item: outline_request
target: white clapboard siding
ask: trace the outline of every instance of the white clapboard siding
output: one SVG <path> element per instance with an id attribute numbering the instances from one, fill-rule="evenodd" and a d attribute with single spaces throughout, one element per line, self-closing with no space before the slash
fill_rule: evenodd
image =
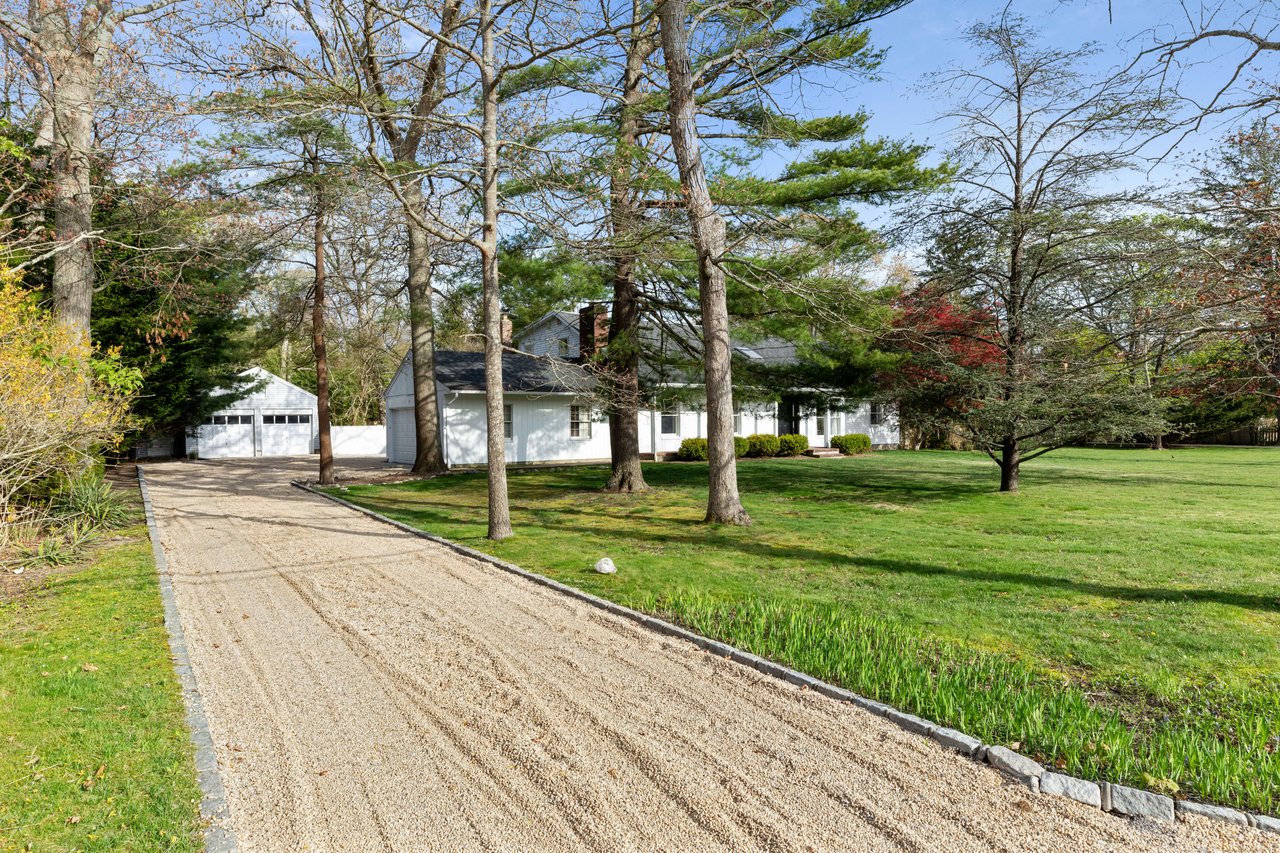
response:
<path id="1" fill-rule="evenodd" d="M 520 332 L 514 342 L 517 349 L 536 356 L 548 355 L 575 359 L 580 355 L 579 342 L 579 328 L 575 317 L 573 322 L 569 322 L 558 314 L 551 313 Z M 560 340 L 568 340 L 567 352 L 560 348 Z"/>
<path id="2" fill-rule="evenodd" d="M 588 407 L 570 394 L 506 394 L 505 404 L 511 406 L 513 434 L 506 442 L 506 458 L 510 464 L 600 460 L 609 458 L 609 435 L 607 418 L 593 411 L 581 432 L 590 424 L 590 435 L 570 436 L 570 406 L 580 404 L 585 411 Z M 446 403 L 446 452 L 450 466 L 482 465 L 487 463 L 487 434 L 484 394 L 456 394 Z"/>
<path id="3" fill-rule="evenodd" d="M 385 394 L 386 403 L 389 410 L 393 408 L 412 408 L 414 404 L 412 380 L 412 360 L 410 352 L 403 359 Z"/>
<path id="4" fill-rule="evenodd" d="M 896 407 L 890 404 L 882 404 L 881 424 L 871 424 L 871 403 L 862 403 L 850 416 L 848 427 L 842 431 L 848 433 L 860 433 L 868 435 L 874 447 L 897 447 L 901 441 L 898 415 Z"/>

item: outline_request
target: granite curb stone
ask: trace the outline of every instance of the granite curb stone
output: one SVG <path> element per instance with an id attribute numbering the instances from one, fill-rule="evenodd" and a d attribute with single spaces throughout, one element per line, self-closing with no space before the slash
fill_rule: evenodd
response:
<path id="1" fill-rule="evenodd" d="M 928 736 L 938 727 L 935 723 L 917 716 L 890 708 L 884 716 L 890 721 L 910 732 L 922 735 Z"/>
<path id="2" fill-rule="evenodd" d="M 989 764 L 1009 776 L 1025 784 L 1034 791 L 1039 792 L 1039 780 L 1045 771 L 1042 765 L 1012 750 L 1002 746 L 988 746 L 986 753 L 986 759 Z"/>
<path id="3" fill-rule="evenodd" d="M 957 730 L 945 727 L 937 727 L 930 732 L 930 737 L 941 745 L 945 747 L 969 756 L 976 756 L 983 747 L 981 741 Z"/>
<path id="4" fill-rule="evenodd" d="M 1250 826 L 1250 822 L 1245 813 L 1230 808 L 1210 805 L 1192 801 L 1180 800 L 1175 803 L 1175 813 L 1180 814 L 1190 814 L 1214 819 L 1242 826 Z"/>
<path id="5" fill-rule="evenodd" d="M 1102 802 L 1101 788 L 1097 783 L 1046 770 L 1040 778 L 1039 787 L 1041 793 L 1061 796 L 1097 808 L 1101 808 Z"/>
<path id="6" fill-rule="evenodd" d="M 1173 822 L 1175 818 L 1174 802 L 1171 797 L 1122 785 L 1111 784 L 1111 811 L 1135 817 L 1145 817 L 1166 822 Z"/>
<path id="7" fill-rule="evenodd" d="M 170 575 L 142 465 L 137 465 L 136 470 L 148 532 L 158 576 L 163 609 L 163 614 L 174 670 L 178 678 L 186 712 L 185 720 L 194 750 L 194 767 L 201 794 L 200 813 L 205 825 L 203 840 L 206 853 L 237 853 L 238 844 L 229 824 L 225 789 L 218 768 L 216 755 L 202 699 L 190 661 Z"/>
<path id="8" fill-rule="evenodd" d="M 1251 815 L 1253 825 L 1258 829 L 1269 833 L 1280 834 L 1280 818 L 1263 815 Z"/>

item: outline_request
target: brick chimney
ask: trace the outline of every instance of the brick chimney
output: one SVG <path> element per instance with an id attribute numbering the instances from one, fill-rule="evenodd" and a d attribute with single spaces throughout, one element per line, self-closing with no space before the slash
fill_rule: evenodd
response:
<path id="1" fill-rule="evenodd" d="M 505 347 L 514 348 L 513 333 L 513 325 L 509 313 L 505 310 L 503 310 L 500 317 L 500 326 L 501 344 Z"/>
<path id="2" fill-rule="evenodd" d="M 606 346 L 608 338 L 608 317 L 607 310 L 603 304 L 598 302 L 593 302 L 579 310 L 579 338 L 580 360 L 585 361 L 589 360 Z"/>

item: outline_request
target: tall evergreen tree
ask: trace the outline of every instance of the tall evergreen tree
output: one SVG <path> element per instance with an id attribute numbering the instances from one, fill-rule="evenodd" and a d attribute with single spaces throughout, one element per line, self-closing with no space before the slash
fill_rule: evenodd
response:
<path id="1" fill-rule="evenodd" d="M 906 5 L 904 0 L 828 4 L 797 1 L 764 7 L 718 6 L 700 9 L 688 39 L 698 127 L 712 206 L 726 224 L 726 253 L 716 263 L 727 272 L 727 299 L 736 334 L 779 334 L 823 350 L 810 367 L 838 363 L 865 384 L 876 362 L 861 356 L 868 334 L 882 313 L 854 270 L 882 247 L 875 233 L 856 218 L 853 205 L 884 203 L 942 180 L 946 171 L 922 168 L 923 147 L 866 136 L 867 114 L 808 116 L 797 95 L 807 73 L 833 73 L 850 82 L 871 78 L 882 56 L 870 46 L 869 23 Z M 671 324 L 675 314 L 697 316 L 697 264 L 689 245 L 688 224 L 674 215 L 685 205 L 675 165 L 669 158 L 668 96 L 652 69 L 659 48 L 652 7 L 637 1 L 624 10 L 616 46 L 605 65 L 565 68 L 564 83 L 600 100 L 597 114 L 551 122 L 537 133 L 567 137 L 582 156 L 558 163 L 541 178 L 556 194 L 599 206 L 598 226 L 584 248 L 612 267 L 614 294 L 609 346 L 598 365 L 605 379 L 611 416 L 613 470 L 607 488 L 643 488 L 636 423 L 640 399 L 637 363 L 648 354 L 640 323 Z"/>
<path id="2" fill-rule="evenodd" d="M 251 357 L 251 340 L 247 332 L 249 320 L 241 310 L 246 295 L 257 284 L 253 272 L 261 249 L 244 229 L 211 229 L 209 223 L 231 212 L 225 204 L 178 198 L 163 183 L 104 186 L 94 218 L 108 239 L 95 254 L 99 287 L 92 319 L 92 338 L 102 347 L 119 351 L 122 363 L 141 371 L 142 389 L 132 405 L 136 435 L 171 434 L 175 456 L 185 454 L 185 430 L 251 389 L 238 375 Z"/>

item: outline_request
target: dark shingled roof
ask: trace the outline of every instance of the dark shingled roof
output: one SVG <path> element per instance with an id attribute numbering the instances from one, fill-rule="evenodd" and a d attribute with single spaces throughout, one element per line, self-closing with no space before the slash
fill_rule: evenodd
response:
<path id="1" fill-rule="evenodd" d="M 756 343 L 752 343 L 734 340 L 732 345 L 734 354 L 748 361 L 769 366 L 790 366 L 798 363 L 797 346 L 793 343 L 784 339 L 775 337 L 767 337 Z"/>
<path id="2" fill-rule="evenodd" d="M 541 358 L 518 352 L 503 352 L 503 383 L 505 392 L 555 392 L 588 393 L 593 389 L 593 379 L 582 367 L 559 359 Z M 484 353 L 474 352 L 437 350 L 435 354 L 437 380 L 452 391 L 485 391 Z"/>

